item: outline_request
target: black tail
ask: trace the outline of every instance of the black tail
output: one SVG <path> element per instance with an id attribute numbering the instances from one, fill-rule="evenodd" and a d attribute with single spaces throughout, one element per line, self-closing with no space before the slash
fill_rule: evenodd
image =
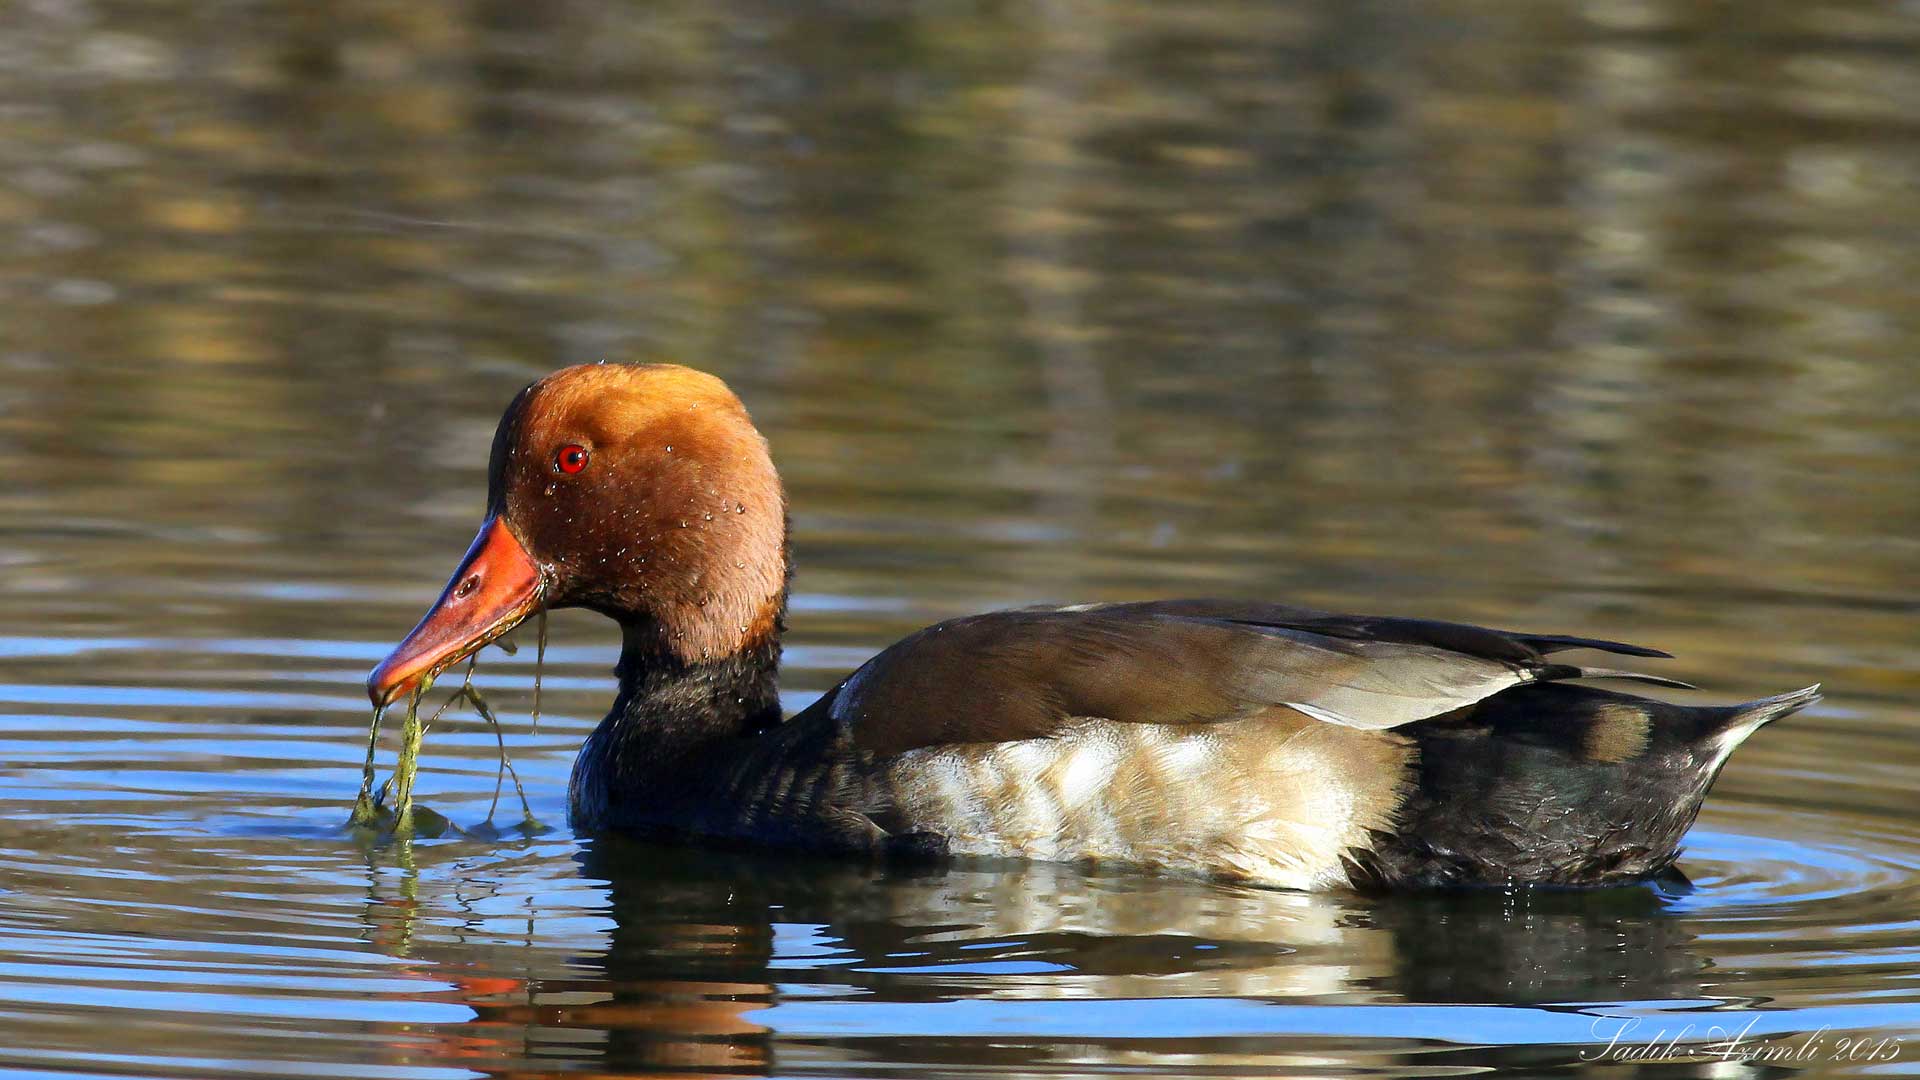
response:
<path id="1" fill-rule="evenodd" d="M 1418 762 L 1415 787 L 1401 808 L 1394 830 L 1356 860 L 1356 883 L 1401 886 L 1500 884 L 1600 885 L 1645 879 L 1669 868 L 1712 783 L 1734 748 L 1757 728 L 1818 700 L 1818 686 L 1735 706 L 1700 707 L 1663 702 L 1569 682 L 1543 682 L 1512 688 L 1467 709 L 1395 729 L 1414 740 Z"/>
<path id="2" fill-rule="evenodd" d="M 1821 700 L 1821 684 L 1815 684 L 1799 690 L 1757 700 L 1723 710 L 1725 715 L 1718 727 L 1717 737 L 1723 742 L 1725 752 L 1730 752 L 1761 726 L 1789 715 Z"/>

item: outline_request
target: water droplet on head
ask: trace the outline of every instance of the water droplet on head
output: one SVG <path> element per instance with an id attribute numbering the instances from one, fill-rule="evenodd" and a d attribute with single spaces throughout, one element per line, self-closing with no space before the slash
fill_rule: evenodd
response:
<path id="1" fill-rule="evenodd" d="M 744 503 L 736 502 L 733 509 L 736 514 L 743 514 L 745 511 Z"/>
<path id="2" fill-rule="evenodd" d="M 714 520 L 714 515 L 711 513 L 703 513 L 702 517 L 704 521 L 710 521 Z"/>
<path id="3" fill-rule="evenodd" d="M 673 453 L 674 447 L 670 444 L 665 445 L 665 452 L 669 453 Z"/>

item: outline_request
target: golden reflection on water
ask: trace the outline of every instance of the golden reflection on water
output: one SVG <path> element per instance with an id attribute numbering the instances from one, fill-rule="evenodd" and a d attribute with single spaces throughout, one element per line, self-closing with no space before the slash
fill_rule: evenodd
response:
<path id="1" fill-rule="evenodd" d="M 1787 1025 L 1913 1023 L 1914 768 L 1920 461 L 1920 143 L 1919 19 L 1900 5 L 1859 2 L 1334 3 L 831 6 L 339 2 L 207 8 L 42 0 L 0 10 L 0 586 L 0 931 L 12 956 L 0 1064 L 200 1075 L 457 1067 L 495 1074 L 941 1070 L 976 1061 L 1001 1073 L 1565 1066 L 1589 1020 L 1564 1002 L 1721 1002 L 1784 1011 Z M 595 359 L 682 359 L 725 375 L 754 409 L 791 489 L 799 567 L 788 659 L 794 705 L 896 636 L 947 614 L 1036 601 L 1234 593 L 1637 639 L 1681 654 L 1662 669 L 1730 700 L 1825 679 L 1829 702 L 1741 750 L 1690 846 L 1698 894 L 1370 903 L 1006 867 L 912 875 L 583 846 L 566 834 L 357 851 L 336 832 L 355 785 L 362 674 L 438 587 L 480 508 L 485 450 L 502 403 L 551 366 Z M 569 755 L 610 695 L 606 628 L 582 615 L 556 619 L 552 723 L 514 743 L 541 817 L 557 822 Z M 429 749 L 422 798 L 465 825 L 485 814 L 494 743 L 477 721 L 451 720 Z M 1482 1051 L 1399 1037 L 1426 1013 L 1232 1013 L 1234 1004 L 1380 1009 L 1479 1003 L 1513 1008 L 1514 1044 Z M 510 723 L 525 711 L 526 655 L 481 669 Z M 1163 999 L 1184 1004 L 1116 1037 L 1102 1007 Z M 102 1015 L 128 1046 L 101 1048 Z"/>

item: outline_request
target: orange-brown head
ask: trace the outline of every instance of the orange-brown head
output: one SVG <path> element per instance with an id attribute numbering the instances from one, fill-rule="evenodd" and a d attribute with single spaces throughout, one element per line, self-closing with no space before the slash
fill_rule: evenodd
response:
<path id="1" fill-rule="evenodd" d="M 488 514 L 479 534 L 432 610 L 368 677 L 369 696 L 382 706 L 507 632 L 541 608 L 587 607 L 620 621 L 630 644 L 683 663 L 720 659 L 773 643 L 783 613 L 787 569 L 784 495 L 765 442 L 739 401 L 720 379 L 682 366 L 602 363 L 562 369 L 525 388 L 510 404 L 497 430 L 490 459 Z"/>

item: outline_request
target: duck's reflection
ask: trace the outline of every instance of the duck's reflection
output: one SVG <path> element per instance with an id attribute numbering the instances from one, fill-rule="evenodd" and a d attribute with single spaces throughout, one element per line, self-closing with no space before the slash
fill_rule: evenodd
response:
<path id="1" fill-rule="evenodd" d="M 1693 939 L 1683 920 L 1664 911 L 1661 895 L 1650 886 L 1589 891 L 1473 892 L 1382 897 L 1370 903 L 1359 921 L 1393 936 L 1394 970 L 1367 980 L 1396 1000 L 1435 1003 L 1539 1004 L 1608 1001 L 1694 1000 L 1703 997 L 1702 975 L 1708 964 L 1690 948 Z"/>
<path id="2" fill-rule="evenodd" d="M 933 995 L 1009 992 L 1019 997 L 1122 997 L 1200 992 L 1259 998 L 1533 1003 L 1590 999 L 1600 987 L 1634 999 L 1697 997 L 1701 961 L 1686 950 L 1688 935 L 1651 887 L 1594 891 L 1464 892 L 1369 898 L 1343 894 L 1306 894 L 1126 873 L 1100 874 L 1061 864 L 961 861 L 923 868 L 692 851 L 609 837 L 598 840 L 581 855 L 585 873 L 608 882 L 618 928 L 605 962 L 613 976 L 662 964 L 716 966 L 735 979 L 765 967 L 810 969 L 807 983 L 931 982 Z"/>
<path id="3" fill-rule="evenodd" d="M 562 1058 L 609 1073 L 665 1070 L 686 1076 L 768 1073 L 775 1065 L 771 1007 L 805 1000 L 915 1002 L 1193 997 L 1331 1005 L 1470 1002 L 1526 1004 L 1699 998 L 1701 964 L 1679 919 L 1665 914 L 1652 889 L 1520 894 L 1481 893 L 1380 898 L 1310 895 L 1021 863 L 901 868 L 662 847 L 614 837 L 593 840 L 580 857 L 586 877 L 606 881 L 614 924 L 604 952 L 566 957 L 565 969 L 502 995 L 494 979 L 474 982 L 477 1024 L 521 1029 L 522 1061 Z M 835 1056 L 879 1052 L 895 1063 L 975 1060 L 983 1040 L 890 1039 L 836 1045 Z M 1193 1041 L 1076 1038 L 1077 1062 L 1140 1063 L 1194 1050 Z M 1300 1065 L 1313 1055 L 1312 1040 L 1260 1038 L 1208 1046 L 1209 1061 Z M 1376 1044 L 1383 1062 L 1434 1049 L 1382 1038 Z"/>

